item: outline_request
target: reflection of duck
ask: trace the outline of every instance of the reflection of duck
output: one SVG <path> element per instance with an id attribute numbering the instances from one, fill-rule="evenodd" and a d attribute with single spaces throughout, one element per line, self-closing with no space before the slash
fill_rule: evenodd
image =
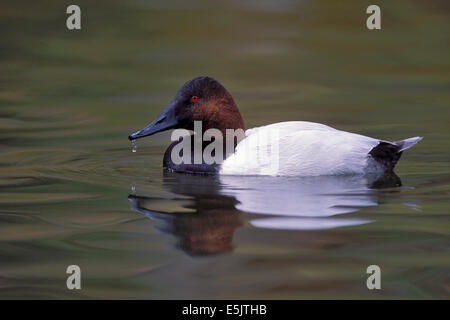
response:
<path id="1" fill-rule="evenodd" d="M 373 189 L 378 188 L 395 187 L 401 185 L 400 179 L 393 173 L 379 175 L 328 176 L 308 177 L 287 177 L 282 179 L 278 177 L 248 177 L 224 176 L 219 177 L 224 187 L 222 193 L 235 197 L 238 202 L 237 209 L 246 212 L 264 214 L 266 218 L 260 218 L 249 221 L 255 226 L 265 228 L 304 230 L 319 229 L 325 229 L 363 224 L 371 221 L 364 219 L 333 217 L 335 216 L 355 212 L 364 207 L 374 206 L 378 205 L 377 192 Z"/>
<path id="2" fill-rule="evenodd" d="M 220 184 L 215 176 L 198 176 L 176 175 L 164 172 L 164 186 L 168 191 L 188 197 L 181 199 L 171 199 L 175 204 L 183 206 L 184 210 L 176 210 L 172 212 L 166 212 L 149 209 L 161 199 L 137 196 L 133 194 L 128 197 L 132 209 L 142 213 L 150 218 L 165 223 L 157 229 L 169 233 L 178 237 L 176 246 L 191 255 L 208 255 L 228 252 L 232 250 L 232 240 L 235 229 L 241 226 L 240 211 L 235 209 L 236 201 L 234 197 L 222 195 L 218 192 Z M 188 208 L 191 212 L 185 212 Z"/>
<path id="3" fill-rule="evenodd" d="M 392 142 L 379 140 L 357 134 L 341 131 L 322 124 L 300 121 L 292 121 L 272 124 L 247 130 L 238 145 L 233 138 L 227 153 L 224 146 L 219 146 L 226 157 L 219 156 L 219 163 L 205 160 L 192 163 L 193 153 L 199 151 L 194 148 L 193 143 L 189 141 L 188 146 L 182 153 L 189 151 L 192 156 L 187 156 L 179 163 L 175 161 L 172 152 L 179 156 L 181 152 L 179 146 L 185 145 L 180 141 L 173 142 L 166 152 L 164 158 L 164 167 L 179 172 L 202 173 L 214 173 L 240 175 L 318 176 L 323 175 L 360 174 L 379 172 L 391 172 L 404 151 L 415 145 L 422 137 L 418 137 Z M 217 81 L 208 77 L 197 77 L 184 84 L 164 110 L 151 124 L 129 136 L 131 141 L 163 131 L 176 128 L 194 130 L 194 121 L 201 121 L 203 130 L 217 130 L 221 135 L 220 140 L 229 138 L 227 130 L 244 131 L 245 127 L 243 119 L 230 93 Z M 202 152 L 208 144 L 203 144 Z M 215 143 L 218 139 L 214 133 Z"/>
<path id="4" fill-rule="evenodd" d="M 242 224 L 240 218 L 242 212 L 252 213 L 250 223 L 254 226 L 260 228 L 300 230 L 316 230 L 358 225 L 371 222 L 367 219 L 338 217 L 335 216 L 357 211 L 362 208 L 377 205 L 377 193 L 373 188 L 397 187 L 401 185 L 400 179 L 394 173 L 377 176 L 310 177 L 307 178 L 257 177 L 183 175 L 164 172 L 164 186 L 167 190 L 184 197 L 169 199 L 171 206 L 183 207 L 172 211 L 156 210 L 162 199 L 139 196 L 133 194 L 129 196 L 131 208 L 163 224 L 157 229 L 174 235 L 177 239 L 177 247 L 191 255 L 208 255 L 232 251 L 232 241 L 235 230 Z"/>

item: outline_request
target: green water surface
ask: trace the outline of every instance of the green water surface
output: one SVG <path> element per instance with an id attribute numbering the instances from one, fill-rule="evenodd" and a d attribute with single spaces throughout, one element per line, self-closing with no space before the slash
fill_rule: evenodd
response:
<path id="1" fill-rule="evenodd" d="M 381 1 L 382 30 L 370 31 L 365 27 L 366 9 L 370 1 L 195 1 L 80 1 L 83 29 L 69 32 L 66 27 L 68 1 L 10 1 L 0 4 L 0 298 L 77 299 L 158 299 L 181 298 L 206 299 L 311 299 L 450 298 L 450 7 L 448 1 Z M 163 154 L 170 141 L 169 132 L 138 141 L 137 153 L 132 153 L 127 135 L 152 121 L 185 81 L 200 75 L 214 76 L 232 93 L 248 128 L 281 121 L 302 120 L 324 123 L 337 128 L 387 140 L 421 136 L 425 139 L 404 154 L 396 169 L 400 182 L 350 188 L 345 180 L 232 180 L 164 174 L 161 167 Z M 290 204 L 312 205 L 307 214 L 325 213 L 341 208 L 343 213 L 306 221 L 304 209 L 291 208 L 287 221 L 288 203 L 275 195 L 289 185 Z M 66 267 L 77 264 L 82 269 L 82 290 L 66 289 Z M 382 270 L 382 290 L 368 290 L 366 267 L 376 263 Z M 311 190 L 320 190 L 324 184 L 333 191 L 304 196 Z M 269 185 L 275 191 L 262 198 Z"/>

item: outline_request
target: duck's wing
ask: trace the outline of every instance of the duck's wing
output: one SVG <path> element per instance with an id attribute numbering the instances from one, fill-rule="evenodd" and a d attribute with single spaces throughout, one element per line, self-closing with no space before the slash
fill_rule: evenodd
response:
<path id="1" fill-rule="evenodd" d="M 325 125 L 308 122 L 287 122 L 285 123 L 278 123 L 250 130 L 245 139 L 240 142 L 235 153 L 225 160 L 220 170 L 220 174 L 259 175 L 298 175 L 309 176 L 366 173 L 368 165 L 369 153 L 373 148 L 379 144 L 380 140 L 334 129 Z M 374 166 L 371 170 L 383 170 Z"/>

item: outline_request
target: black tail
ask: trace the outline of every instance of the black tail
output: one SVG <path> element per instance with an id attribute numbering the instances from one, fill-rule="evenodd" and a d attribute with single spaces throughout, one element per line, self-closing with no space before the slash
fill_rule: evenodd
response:
<path id="1" fill-rule="evenodd" d="M 386 171 L 392 171 L 397 163 L 401 156 L 402 152 L 414 146 L 418 142 L 423 138 L 421 137 L 408 138 L 410 139 L 401 140 L 393 142 L 379 141 L 381 142 L 368 153 L 378 162 L 382 164 L 386 169 Z"/>

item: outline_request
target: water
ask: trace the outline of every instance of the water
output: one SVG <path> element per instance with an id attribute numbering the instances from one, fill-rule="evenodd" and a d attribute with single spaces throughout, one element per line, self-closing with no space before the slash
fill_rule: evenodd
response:
<path id="1" fill-rule="evenodd" d="M 131 140 L 132 147 L 132 151 L 134 154 L 137 150 L 137 144 L 136 140 Z"/>
<path id="2" fill-rule="evenodd" d="M 82 31 L 70 32 L 65 29 L 65 8 L 59 4 L 27 2 L 2 4 L 0 69 L 0 298 L 285 298 L 289 299 L 310 298 L 449 298 L 450 157 L 449 142 L 450 69 L 449 8 L 447 2 L 396 1 L 382 6 L 382 30 L 375 32 L 365 30 L 365 8 L 358 0 L 341 4 L 334 1 L 230 2 L 161 2 L 149 1 L 78 3 L 83 11 Z M 329 124 L 337 128 L 389 140 L 424 136 L 417 146 L 403 154 L 394 176 L 293 178 L 202 177 L 164 173 L 161 168 L 163 154 L 171 139 L 168 132 L 139 140 L 139 152 L 131 153 L 128 135 L 153 121 L 181 84 L 197 75 L 212 75 L 231 91 L 249 127 L 287 120 L 307 120 Z M 66 266 L 78 264 L 82 271 L 82 291 L 66 290 Z M 366 266 L 378 264 L 382 271 L 382 291 L 366 290 Z"/>

